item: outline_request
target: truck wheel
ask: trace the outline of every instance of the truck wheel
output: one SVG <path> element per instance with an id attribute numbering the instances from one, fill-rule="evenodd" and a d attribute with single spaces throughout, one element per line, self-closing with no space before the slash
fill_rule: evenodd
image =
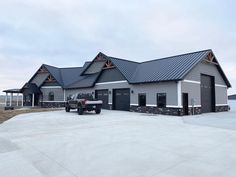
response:
<path id="1" fill-rule="evenodd" d="M 79 115 L 83 115 L 83 111 L 84 113 L 82 106 L 79 106 L 78 109 L 79 110 L 77 110 Z"/>
<path id="2" fill-rule="evenodd" d="M 66 112 L 70 112 L 70 107 L 69 106 L 65 106 L 65 110 Z"/>
<path id="3" fill-rule="evenodd" d="M 96 108 L 95 112 L 97 113 L 95 114 L 100 114 L 101 112 L 101 108 Z"/>

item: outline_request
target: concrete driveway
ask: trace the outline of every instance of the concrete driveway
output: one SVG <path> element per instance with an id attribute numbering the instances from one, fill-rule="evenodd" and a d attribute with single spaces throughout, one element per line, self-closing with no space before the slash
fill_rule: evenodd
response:
<path id="1" fill-rule="evenodd" d="M 236 112 L 211 114 L 207 114 L 193 117 L 177 117 L 114 111 L 105 111 L 104 109 L 100 115 L 90 114 L 79 116 L 74 112 L 66 113 L 63 111 L 43 113 L 36 113 L 21 115 L 14 118 L 0 125 L 0 176 L 15 177 L 235 177 L 236 171 L 236 134 L 235 127 L 231 127 L 232 124 L 236 125 Z M 219 125 L 219 118 L 225 126 L 220 127 L 211 125 L 218 121 Z"/>

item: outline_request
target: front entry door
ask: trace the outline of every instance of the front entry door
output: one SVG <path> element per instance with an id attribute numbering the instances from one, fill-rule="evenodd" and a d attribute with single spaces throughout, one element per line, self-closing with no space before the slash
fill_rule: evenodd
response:
<path id="1" fill-rule="evenodd" d="M 182 102 L 183 106 L 183 111 L 184 115 L 188 115 L 189 114 L 188 111 L 188 93 L 183 93 L 182 96 L 183 104 Z"/>

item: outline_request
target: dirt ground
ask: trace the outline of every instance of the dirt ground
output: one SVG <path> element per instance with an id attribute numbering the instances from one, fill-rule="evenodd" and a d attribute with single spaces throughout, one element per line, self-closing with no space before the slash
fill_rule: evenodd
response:
<path id="1" fill-rule="evenodd" d="M 19 110 L 15 109 L 17 110 L 6 110 L 0 109 L 0 124 L 8 120 L 17 115 L 26 113 L 39 112 L 55 111 L 59 109 L 53 108 L 35 108 L 35 109 Z"/>

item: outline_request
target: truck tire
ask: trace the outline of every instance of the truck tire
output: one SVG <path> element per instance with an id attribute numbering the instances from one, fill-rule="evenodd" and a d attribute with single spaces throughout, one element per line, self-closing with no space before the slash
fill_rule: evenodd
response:
<path id="1" fill-rule="evenodd" d="M 78 106 L 78 109 L 77 110 L 79 115 L 83 115 L 84 110 L 83 110 L 82 106 Z"/>
<path id="2" fill-rule="evenodd" d="M 68 104 L 67 106 L 66 104 L 65 109 L 66 112 L 70 112 L 70 108 Z"/>
<path id="3" fill-rule="evenodd" d="M 101 112 L 101 107 L 97 108 L 96 108 L 95 112 L 96 114 L 100 114 Z"/>

